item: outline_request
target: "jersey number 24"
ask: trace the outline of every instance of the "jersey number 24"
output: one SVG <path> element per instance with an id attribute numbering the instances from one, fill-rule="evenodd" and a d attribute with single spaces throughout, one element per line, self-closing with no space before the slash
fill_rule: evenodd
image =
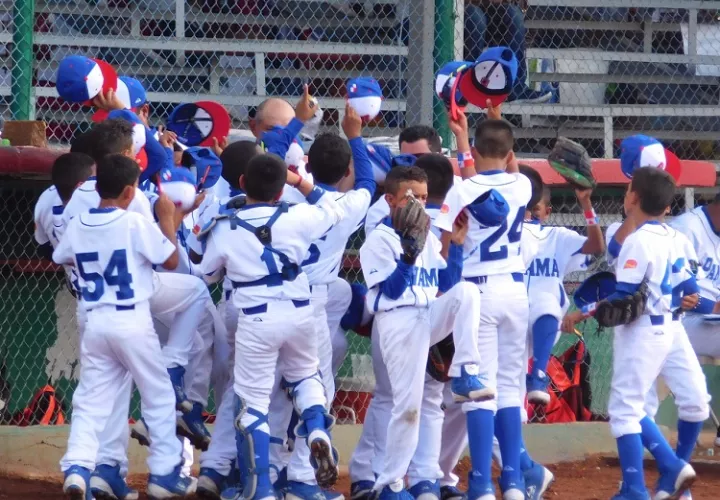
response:
<path id="1" fill-rule="evenodd" d="M 518 211 L 508 231 L 508 224 L 506 220 L 485 240 L 480 244 L 480 258 L 481 262 L 502 260 L 508 258 L 508 249 L 507 245 L 502 245 L 496 250 L 491 250 L 491 247 L 507 233 L 508 243 L 516 243 L 521 240 L 522 228 L 522 224 L 526 207 L 521 207 Z"/>
<path id="2" fill-rule="evenodd" d="M 98 262 L 99 256 L 97 252 L 89 252 L 76 254 L 76 260 L 79 274 L 86 286 L 81 286 L 82 299 L 87 302 L 95 302 L 99 300 L 105 292 L 105 285 L 119 288 L 116 293 L 117 300 L 126 300 L 134 298 L 134 292 L 131 287 L 132 277 L 128 270 L 126 249 L 120 249 L 113 252 L 107 266 L 102 274 L 94 272 L 87 272 L 83 265 Z M 93 283 L 92 288 L 86 285 Z"/>

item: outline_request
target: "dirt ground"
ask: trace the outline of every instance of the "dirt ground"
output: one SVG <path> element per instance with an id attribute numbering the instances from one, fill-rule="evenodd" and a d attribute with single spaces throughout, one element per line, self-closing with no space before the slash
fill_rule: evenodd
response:
<path id="1" fill-rule="evenodd" d="M 549 467 L 555 475 L 556 481 L 545 495 L 545 500 L 608 500 L 616 493 L 620 476 L 617 459 L 598 456 L 592 456 L 582 461 L 559 464 Z M 0 477 L 0 500 L 58 500 L 63 498 L 59 482 L 19 479 Z M 713 500 L 719 498 L 720 484 L 720 460 L 716 457 L 699 456 L 692 462 L 699 476 L 692 492 L 694 500 Z M 335 489 L 345 494 L 349 498 L 350 483 L 348 476 L 342 476 Z M 653 461 L 646 461 L 647 480 L 649 485 L 653 485 L 657 477 Z M 142 491 L 145 485 L 146 478 L 135 476 L 131 480 L 132 485 Z M 466 459 L 458 465 L 457 473 L 462 477 L 466 475 L 469 464 Z M 141 493 L 141 500 L 148 498 Z M 466 486 L 463 479 L 462 488 Z"/>

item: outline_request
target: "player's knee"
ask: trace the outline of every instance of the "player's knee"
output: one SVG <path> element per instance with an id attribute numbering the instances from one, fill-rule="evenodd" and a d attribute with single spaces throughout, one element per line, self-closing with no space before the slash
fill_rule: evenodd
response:
<path id="1" fill-rule="evenodd" d="M 697 399 L 690 401 L 677 401 L 678 407 L 678 415 L 679 419 L 689 422 L 702 422 L 706 420 L 710 417 L 710 407 L 708 403 L 710 396 L 706 393 L 700 395 L 699 393 Z"/>

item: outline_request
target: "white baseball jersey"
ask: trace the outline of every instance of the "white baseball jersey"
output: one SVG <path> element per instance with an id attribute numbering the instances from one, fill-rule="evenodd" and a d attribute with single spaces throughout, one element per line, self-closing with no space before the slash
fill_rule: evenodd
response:
<path id="1" fill-rule="evenodd" d="M 97 208 L 100 203 L 100 197 L 96 190 L 96 181 L 95 177 L 91 177 L 75 190 L 63 213 L 63 226 L 62 230 L 64 231 L 70 220 L 76 216 L 93 208 Z M 150 221 L 154 221 L 154 218 L 150 202 L 145 194 L 141 190 L 136 188 L 136 192 L 134 197 L 127 210 L 131 212 L 135 212 L 143 216 Z"/>
<path id="2" fill-rule="evenodd" d="M 441 230 L 452 232 L 453 222 L 461 210 L 490 189 L 495 189 L 504 197 L 510 208 L 506 221 L 499 227 L 482 227 L 473 216 L 469 217 L 470 225 L 463 249 L 464 258 L 463 277 L 472 277 L 525 272 L 525 266 L 521 252 L 520 243 L 526 206 L 531 197 L 532 189 L 529 179 L 521 174 L 510 174 L 504 171 L 497 170 L 484 172 L 453 186 L 447 196 L 442 210 L 435 223 Z"/>
<path id="3" fill-rule="evenodd" d="M 323 196 L 332 197 L 341 208 L 344 214 L 343 219 L 334 226 L 324 235 L 310 246 L 308 254 L 302 264 L 304 270 L 308 276 L 309 284 L 314 285 L 329 284 L 337 278 L 349 237 L 357 230 L 365 217 L 371 202 L 371 193 L 366 189 L 357 189 L 344 193 L 329 191 Z"/>
<path id="4" fill-rule="evenodd" d="M 390 215 L 390 208 L 386 200 L 385 196 L 381 196 L 376 202 L 372 204 L 367 213 L 364 227 L 366 236 L 381 223 L 384 218 Z M 463 179 L 459 176 L 454 176 L 453 181 L 455 185 L 460 184 Z"/>
<path id="5" fill-rule="evenodd" d="M 147 300 L 153 295 L 153 264 L 163 264 L 176 249 L 155 224 L 139 214 L 115 208 L 94 208 L 73 218 L 66 228 L 66 233 L 53 253 L 53 260 L 59 264 L 71 264 L 77 268 L 81 300 L 87 311 L 102 305 L 131 306 Z"/>
<path id="6" fill-rule="evenodd" d="M 304 259 L 311 244 L 341 220 L 344 215 L 341 208 L 331 196 L 323 195 L 315 206 L 307 203 L 291 206 L 277 218 L 271 228 L 271 246 L 275 252 L 265 247 L 255 234 L 238 225 L 233 229 L 229 220 L 222 220 L 217 224 L 208 237 L 203 259 L 200 268 L 203 274 L 210 275 L 225 268 L 227 277 L 235 283 L 233 301 L 237 308 L 246 308 L 266 303 L 273 300 L 303 300 L 311 298 L 307 276 L 303 271 L 292 281 L 283 281 L 278 285 L 258 284 L 250 287 L 246 284 L 280 273 L 283 264 L 278 253 L 285 255 L 289 263 L 299 265 Z M 265 204 L 244 206 L 236 216 L 256 228 L 265 225 L 278 210 L 280 206 Z M 323 192 L 316 187 L 317 192 Z"/>
<path id="7" fill-rule="evenodd" d="M 626 283 L 638 285 L 646 278 L 649 292 L 645 315 L 663 315 L 672 312 L 672 294 L 674 282 L 681 283 L 691 277 L 689 267 L 681 265 L 685 258 L 679 251 L 675 239 L 676 232 L 666 224 L 651 221 L 642 225 L 633 233 L 627 237 L 620 250 L 616 265 L 616 277 L 618 284 Z M 672 272 L 677 265 L 677 273 Z"/>
<path id="8" fill-rule="evenodd" d="M 393 300 L 384 295 L 380 290 L 380 284 L 390 277 L 395 270 L 403 252 L 399 237 L 394 229 L 387 224 L 383 223 L 376 228 L 366 239 L 359 252 L 361 266 L 368 289 L 366 303 L 369 310 L 373 312 L 386 311 L 403 306 L 428 307 L 432 301 L 436 299 L 439 283 L 439 271 L 447 267 L 446 262 L 441 255 L 441 243 L 433 233 L 429 233 L 423 250 L 417 258 L 413 278 L 412 285 L 407 287 L 398 299 Z"/>
<path id="9" fill-rule="evenodd" d="M 669 224 L 688 238 L 698 258 L 698 264 L 703 271 L 706 279 L 714 283 L 715 288 L 720 290 L 720 235 L 710 220 L 705 207 L 699 207 L 676 218 Z"/>
<path id="10" fill-rule="evenodd" d="M 587 238 L 567 228 L 554 226 L 544 226 L 534 221 L 524 223 L 523 235 L 527 234 L 529 239 L 534 239 L 537 247 L 537 252 L 530 262 L 525 275 L 525 279 L 531 311 L 531 322 L 535 316 L 534 311 L 540 309 L 537 313 L 542 313 L 542 309 L 548 309 L 548 314 L 561 312 L 567 309 L 568 301 L 563 284 L 564 277 L 567 273 L 586 269 L 592 258 L 582 254 L 581 249 Z"/>
<path id="11" fill-rule="evenodd" d="M 59 241 L 56 231 L 61 230 L 62 222 L 62 214 L 64 210 L 63 204 L 55 186 L 51 186 L 42 193 L 37 202 L 34 209 L 34 220 L 35 226 L 34 237 L 38 244 L 43 245 L 49 242 L 55 248 Z"/>

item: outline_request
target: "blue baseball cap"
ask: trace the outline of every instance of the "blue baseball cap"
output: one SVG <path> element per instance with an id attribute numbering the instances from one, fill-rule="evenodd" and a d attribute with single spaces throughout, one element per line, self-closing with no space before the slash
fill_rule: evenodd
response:
<path id="1" fill-rule="evenodd" d="M 188 210 L 193 206 L 196 195 L 196 177 L 190 170 L 181 167 L 165 168 L 160 172 L 158 186 L 158 191 L 166 195 L 179 207 L 184 210 Z"/>
<path id="2" fill-rule="evenodd" d="M 140 82 L 134 78 L 126 76 L 119 76 L 118 81 L 116 95 L 123 104 L 125 108 L 134 112 L 147 102 L 146 91 Z M 98 109 L 92 116 L 93 122 L 101 122 L 108 118 L 109 112 L 103 109 Z"/>
<path id="3" fill-rule="evenodd" d="M 510 211 L 510 207 L 507 201 L 500 192 L 494 189 L 490 189 L 481 195 L 466 207 L 471 215 L 484 227 L 496 227 L 501 225 L 507 218 Z"/>
<path id="4" fill-rule="evenodd" d="M 616 278 L 614 274 L 608 271 L 604 271 L 595 274 L 589 277 L 584 281 L 580 285 L 576 290 L 573 296 L 574 303 L 577 308 L 581 308 L 592 303 L 597 302 L 604 299 L 616 291 Z"/>
<path id="5" fill-rule="evenodd" d="M 639 134 L 625 138 L 621 143 L 620 162 L 621 170 L 626 177 L 631 179 L 635 170 L 644 167 L 652 167 L 661 169 L 666 171 L 678 182 L 682 170 L 682 166 L 681 162 L 676 155 L 669 151 L 656 139 L 649 136 Z"/>
<path id="6" fill-rule="evenodd" d="M 364 120 L 368 121 L 373 119 L 379 114 L 383 98 L 381 89 L 379 84 L 374 78 L 368 77 L 359 77 L 348 80 L 346 87 L 348 100 L 350 104 Z"/>
<path id="7" fill-rule="evenodd" d="M 373 171 L 376 182 L 383 182 L 387 174 L 391 170 L 393 157 L 389 148 L 385 146 L 377 144 L 366 144 L 367 153 L 373 168 Z"/>
<path id="8" fill-rule="evenodd" d="M 183 150 L 182 163 L 184 167 L 195 167 L 197 174 L 197 189 L 207 189 L 213 187 L 218 181 L 222 173 L 222 164 L 220 159 L 213 151 L 208 148 L 196 147 L 191 147 Z"/>
<path id="9" fill-rule="evenodd" d="M 518 61 L 513 51 L 507 47 L 494 47 L 486 49 L 477 60 L 460 74 L 459 88 L 463 97 L 473 104 L 481 108 L 486 108 L 488 98 L 495 107 L 505 101 L 513 87 L 517 77 Z"/>
<path id="10" fill-rule="evenodd" d="M 201 101 L 197 102 L 181 104 L 175 107 L 168 118 L 166 125 L 169 130 L 177 134 L 179 142 L 186 146 L 198 146 L 213 147 L 213 137 L 219 141 L 229 135 L 231 121 L 227 110 L 219 103 L 212 101 Z"/>
<path id="11" fill-rule="evenodd" d="M 453 87 L 455 87 L 455 104 L 462 107 L 468 104 L 467 100 L 463 97 L 459 89 L 455 84 L 458 75 L 466 68 L 472 66 L 473 62 L 461 61 L 452 61 L 447 63 L 439 69 L 435 76 L 435 90 L 437 95 L 445 104 L 449 108 L 451 105 L 451 96 Z"/>
<path id="12" fill-rule="evenodd" d="M 56 77 L 56 89 L 60 97 L 69 102 L 80 103 L 91 105 L 91 100 L 101 93 L 117 89 L 118 81 L 117 75 L 112 66 L 102 60 L 94 59 L 78 55 L 72 55 L 65 58 L 60 62 Z"/>

